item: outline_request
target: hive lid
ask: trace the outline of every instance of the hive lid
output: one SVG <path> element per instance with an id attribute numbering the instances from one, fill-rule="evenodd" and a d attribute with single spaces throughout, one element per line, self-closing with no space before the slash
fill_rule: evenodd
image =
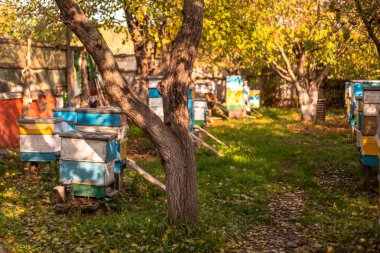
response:
<path id="1" fill-rule="evenodd" d="M 363 89 L 363 91 L 380 91 L 380 86 L 364 86 Z M 379 83 L 380 85 L 380 82 Z"/>
<path id="2" fill-rule="evenodd" d="M 350 82 L 355 83 L 380 83 L 380 80 L 353 80 Z"/>
<path id="3" fill-rule="evenodd" d="M 59 123 L 65 121 L 61 118 L 19 118 L 18 123 L 25 124 L 45 123 Z"/>
<path id="4" fill-rule="evenodd" d="M 92 140 L 107 141 L 116 140 L 119 134 L 115 133 L 95 132 L 82 132 L 68 131 L 70 132 L 62 133 L 61 132 L 60 137 L 65 138 L 81 139 Z"/>
<path id="5" fill-rule="evenodd" d="M 53 108 L 52 111 L 55 112 L 75 112 L 76 108 L 72 107 L 68 108 Z"/>
<path id="6" fill-rule="evenodd" d="M 96 113 L 113 114 L 118 114 L 122 113 L 121 109 L 117 107 L 98 107 L 96 108 L 76 108 L 75 110 L 76 112 L 87 113 Z"/>

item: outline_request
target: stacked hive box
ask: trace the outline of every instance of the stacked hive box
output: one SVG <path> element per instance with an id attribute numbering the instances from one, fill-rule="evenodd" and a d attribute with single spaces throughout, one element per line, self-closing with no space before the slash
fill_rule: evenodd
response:
<path id="1" fill-rule="evenodd" d="M 162 80 L 162 76 L 150 76 L 152 77 L 148 77 L 149 87 L 149 95 L 148 93 L 149 101 L 149 106 L 152 111 L 160 117 L 162 121 L 164 121 L 164 117 L 163 104 L 162 98 L 158 91 L 157 87 L 158 83 Z"/>
<path id="2" fill-rule="evenodd" d="M 71 181 L 72 190 L 75 196 L 103 198 L 114 189 L 111 187 L 114 181 L 114 171 L 116 156 L 116 145 L 117 134 L 113 133 L 91 133 L 71 131 L 60 135 L 62 139 L 62 145 L 60 163 L 60 182 Z"/>
<path id="3" fill-rule="evenodd" d="M 61 148 L 61 140 L 59 136 L 60 133 L 69 130 L 63 119 L 45 118 L 32 118 L 28 119 L 19 119 L 20 139 L 20 153 L 21 161 L 46 162 L 51 162 L 57 160 L 60 154 Z"/>
<path id="4" fill-rule="evenodd" d="M 198 99 L 194 99 L 194 117 L 195 125 L 202 127 L 204 127 L 206 123 L 207 109 L 207 100 L 202 98 L 196 98 Z"/>
<path id="5" fill-rule="evenodd" d="M 53 111 L 53 117 L 56 118 L 61 118 L 70 125 L 71 129 L 74 131 L 76 130 L 76 126 L 77 118 L 75 110 L 75 108 L 55 108 L 51 111 Z"/>
<path id="6" fill-rule="evenodd" d="M 358 114 L 357 124 L 358 128 L 357 132 L 357 142 L 359 149 L 361 161 L 363 166 L 378 166 L 378 150 L 376 141 L 375 137 L 377 129 L 377 116 L 379 112 L 380 106 L 380 87 L 372 87 L 368 86 L 363 88 L 363 95 L 362 99 L 357 99 L 357 116 Z"/>
<path id="7" fill-rule="evenodd" d="M 150 76 L 149 78 L 148 76 L 149 86 L 148 94 L 149 104 L 149 108 L 164 121 L 163 101 L 161 96 L 158 91 L 157 87 L 158 83 L 162 80 L 163 77 L 159 76 Z M 194 132 L 194 99 L 193 101 L 194 95 L 194 91 L 191 89 L 189 89 L 188 94 L 188 107 L 190 115 L 190 130 Z"/>
<path id="8" fill-rule="evenodd" d="M 350 111 L 349 115 L 350 125 L 354 127 L 357 123 L 358 117 L 356 114 L 357 108 L 357 103 L 356 98 L 358 97 L 362 97 L 363 95 L 363 87 L 380 87 L 380 81 L 372 80 L 354 80 L 350 83 L 351 85 L 348 91 L 352 92 L 351 93 L 350 102 Z"/>
<path id="9" fill-rule="evenodd" d="M 77 118 L 77 132 L 102 133 L 117 133 L 116 148 L 116 153 L 115 170 L 117 189 L 119 189 L 122 187 L 122 183 L 123 171 L 126 166 L 127 162 L 127 122 L 126 115 L 122 113 L 120 109 L 115 107 L 100 107 L 96 108 L 76 108 Z"/>

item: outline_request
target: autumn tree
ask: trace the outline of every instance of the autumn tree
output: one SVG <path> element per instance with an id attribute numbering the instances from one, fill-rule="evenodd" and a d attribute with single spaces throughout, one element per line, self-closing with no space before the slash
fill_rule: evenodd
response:
<path id="1" fill-rule="evenodd" d="M 189 133 L 189 115 L 187 107 L 187 93 L 191 80 L 191 75 L 201 36 L 203 16 L 203 0 L 184 0 L 182 14 L 182 25 L 173 43 L 169 67 L 166 75 L 158 87 L 163 98 L 165 118 L 164 122 L 128 88 L 126 88 L 125 81 L 119 70 L 112 53 L 104 40 L 74 0 L 55 0 L 61 12 L 61 19 L 77 36 L 92 56 L 103 78 L 106 92 L 115 104 L 119 106 L 138 127 L 143 130 L 156 147 L 165 171 L 165 180 L 167 188 L 167 193 L 169 220 L 173 223 L 193 223 L 197 221 L 197 182 L 195 158 L 191 139 Z"/>

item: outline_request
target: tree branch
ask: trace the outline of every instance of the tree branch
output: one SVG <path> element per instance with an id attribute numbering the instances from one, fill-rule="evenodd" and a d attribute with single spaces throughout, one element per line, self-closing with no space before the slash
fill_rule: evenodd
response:
<path id="1" fill-rule="evenodd" d="M 289 82 L 293 82 L 293 81 L 284 69 L 276 63 L 274 62 L 272 62 L 269 64 L 271 69 L 283 79 Z"/>
<path id="2" fill-rule="evenodd" d="M 298 81 L 297 80 L 296 75 L 295 77 L 294 71 L 293 71 L 290 63 L 288 57 L 287 57 L 285 52 L 283 48 L 276 42 L 277 43 L 275 43 L 279 50 L 281 54 L 282 58 L 284 61 L 286 65 L 287 71 L 290 77 L 293 81 L 294 82 Z"/>
<path id="3" fill-rule="evenodd" d="M 368 33 L 369 33 L 370 38 L 372 39 L 376 47 L 378 52 L 378 56 L 380 57 L 380 40 L 376 35 L 373 30 L 373 27 L 369 21 L 366 17 L 362 6 L 360 0 L 355 0 L 355 4 L 359 14 L 364 23 Z"/>

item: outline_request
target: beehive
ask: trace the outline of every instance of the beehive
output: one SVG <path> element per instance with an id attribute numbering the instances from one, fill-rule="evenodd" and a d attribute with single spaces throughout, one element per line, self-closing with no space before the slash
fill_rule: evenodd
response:
<path id="1" fill-rule="evenodd" d="M 163 76 L 150 76 L 149 78 L 148 76 L 149 88 L 148 93 L 149 105 L 150 109 L 158 116 L 160 117 L 162 121 L 164 121 L 164 117 L 163 104 L 162 98 L 158 91 L 157 86 L 161 80 L 162 80 Z"/>
<path id="2" fill-rule="evenodd" d="M 126 119 L 126 115 L 117 107 L 100 107 L 96 108 L 77 108 L 76 110 L 78 117 L 77 125 L 76 128 L 78 132 L 95 133 L 117 133 L 116 146 L 116 159 L 114 169 L 115 173 L 120 173 L 121 169 L 125 168 L 126 159 L 127 141 L 127 131 L 128 127 Z"/>
<path id="3" fill-rule="evenodd" d="M 115 167 L 115 161 L 117 157 L 117 133 L 98 133 L 77 132 L 71 131 L 60 135 L 62 139 L 62 145 L 60 161 L 60 181 L 62 182 L 71 179 L 74 193 L 75 196 L 81 196 L 101 198 L 105 197 L 109 188 L 113 183 L 115 179 L 114 171 Z"/>

